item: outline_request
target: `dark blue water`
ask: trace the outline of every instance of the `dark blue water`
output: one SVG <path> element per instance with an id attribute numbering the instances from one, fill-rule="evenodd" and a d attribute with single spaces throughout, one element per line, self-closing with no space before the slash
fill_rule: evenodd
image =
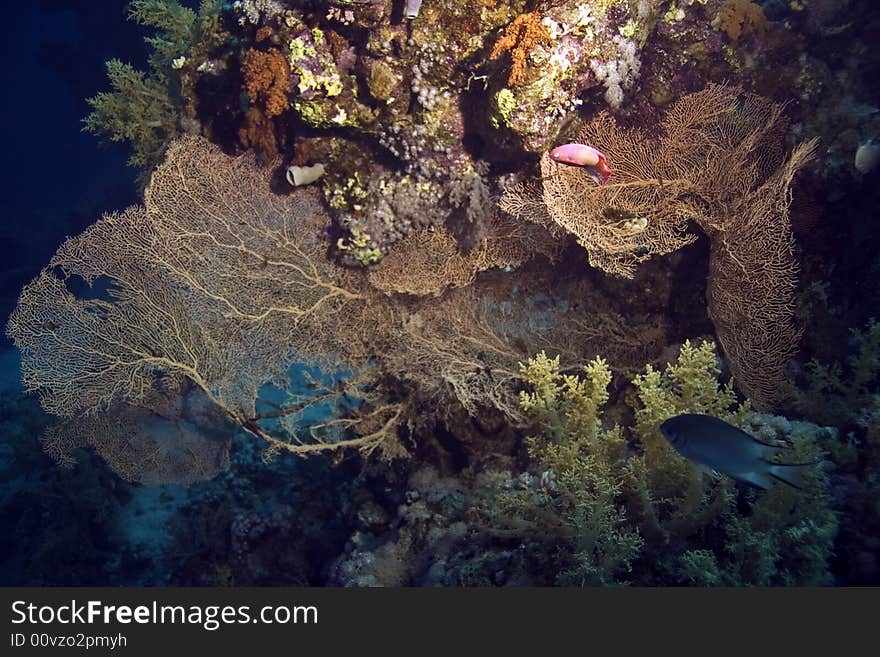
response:
<path id="1" fill-rule="evenodd" d="M 244 442 L 234 450 L 235 473 L 196 487 L 132 485 L 120 479 L 98 458 L 84 451 L 73 470 L 60 469 L 41 452 L 39 439 L 50 421 L 35 399 L 24 397 L 20 387 L 17 352 L 3 335 L 0 353 L 0 518 L 0 585 L 306 584 L 315 582 L 330 556 L 339 553 L 340 488 L 320 486 L 338 475 L 319 463 L 307 467 L 297 458 L 281 458 L 266 468 L 259 453 Z M 126 0 L 108 0 L 97 3 L 68 0 L 45 0 L 10 4 L 4 21 L 2 83 L 7 101 L 0 108 L 3 129 L 0 252 L 0 316 L 9 317 L 21 287 L 37 274 L 66 237 L 79 233 L 102 214 L 139 202 L 135 170 L 128 166 L 125 145 L 103 144 L 81 130 L 81 120 L 90 110 L 84 99 L 107 87 L 103 62 L 114 57 L 145 68 L 144 30 L 124 19 Z M 302 535 L 303 520 L 290 521 L 292 502 L 308 496 L 315 514 L 311 535 Z M 246 537 L 263 531 L 265 548 L 245 550 Z M 278 545 L 290 545 L 289 553 L 276 554 Z"/>

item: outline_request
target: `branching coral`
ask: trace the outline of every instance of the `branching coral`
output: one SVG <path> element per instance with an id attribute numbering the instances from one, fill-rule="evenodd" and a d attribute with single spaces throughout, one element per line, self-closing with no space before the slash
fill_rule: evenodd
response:
<path id="1" fill-rule="evenodd" d="M 397 243 L 389 256 L 384 257 L 379 267 L 369 273 L 370 283 L 378 289 L 391 292 L 419 295 L 439 295 L 449 287 L 461 287 L 472 283 L 477 272 L 495 266 L 497 261 L 488 243 L 484 243 L 467 255 L 460 254 L 456 240 L 444 227 L 435 230 L 425 229 L 416 232 Z"/>
<path id="2" fill-rule="evenodd" d="M 544 205 L 552 222 L 574 235 L 586 250 L 590 265 L 614 274 L 632 277 L 636 264 L 656 255 L 666 254 L 693 242 L 696 236 L 686 233 L 688 216 L 682 211 L 682 199 L 694 189 L 690 180 L 672 175 L 666 163 L 668 144 L 652 142 L 639 133 L 620 129 L 609 115 L 603 113 L 585 126 L 578 138 L 585 143 L 601 145 L 615 171 L 609 183 L 600 189 L 583 170 L 556 163 L 545 154 L 541 161 Z M 510 204 L 516 193 L 502 199 L 502 209 L 513 208 Z M 684 134 L 669 134 L 669 142 L 684 138 Z M 684 132 L 693 126 L 682 126 Z"/>
<path id="3" fill-rule="evenodd" d="M 45 409 L 63 419 L 70 440 L 57 436 L 47 443 L 61 459 L 75 444 L 93 444 L 133 479 L 132 464 L 165 463 L 133 456 L 126 462 L 115 440 L 132 434 L 98 431 L 100 414 L 117 428 L 138 425 L 130 418 L 157 415 L 158 393 L 193 389 L 224 417 L 267 443 L 267 456 L 282 450 L 305 454 L 350 447 L 365 451 L 396 449 L 396 430 L 406 411 L 414 415 L 429 402 L 449 411 L 476 414 L 487 408 L 516 420 L 521 416 L 516 400 L 517 364 L 544 341 L 564 343 L 567 333 L 559 320 L 537 328 L 530 325 L 535 316 L 525 296 L 505 305 L 472 290 L 414 302 L 377 293 L 362 273 L 338 268 L 326 256 L 326 216 L 312 191 L 300 189 L 288 196 L 274 196 L 269 187 L 270 170 L 257 168 L 253 155 L 231 158 L 203 140 L 189 137 L 175 142 L 145 192 L 145 205 L 104 217 L 80 235 L 67 241 L 40 275 L 24 289 L 7 331 L 21 350 L 24 386 L 38 394 Z M 267 415 L 261 391 L 267 383 L 286 390 L 292 360 L 325 367 L 345 366 L 351 374 L 331 386 L 317 386 L 309 396 L 278 403 Z M 530 257 L 537 242 L 499 228 L 494 262 Z M 349 410 L 341 416 L 300 428 L 278 419 L 300 417 L 315 404 L 329 404 Z M 409 384 L 412 395 L 404 402 L 381 389 L 387 379 Z M 190 458 L 193 467 L 206 462 L 217 462 L 214 458 Z M 140 436 L 141 445 L 151 445 L 149 436 Z M 152 480 L 153 472 L 139 475 L 140 480 Z M 213 455 L 217 445 L 205 443 Z"/>
<path id="4" fill-rule="evenodd" d="M 457 240 L 444 228 L 420 230 L 398 242 L 378 266 L 369 273 L 370 284 L 382 291 L 415 295 L 439 295 L 450 287 L 462 287 L 472 283 L 477 273 L 495 267 L 517 267 L 540 252 L 552 257 L 558 249 L 558 244 L 540 229 L 532 230 L 499 217 L 490 224 L 488 236 L 467 254 L 461 254 Z"/>
<path id="5" fill-rule="evenodd" d="M 872 562 L 861 555 L 873 553 L 875 540 L 880 522 L 880 508 L 876 503 L 880 489 L 880 323 L 871 318 L 863 328 L 851 330 L 847 345 L 850 351 L 845 363 L 823 364 L 815 360 L 808 363 L 789 387 L 794 408 L 810 421 L 831 425 L 839 432 L 841 440 L 828 446 L 831 459 L 839 467 L 835 482 L 843 497 L 841 504 L 847 511 L 841 530 L 842 535 L 840 557 L 847 562 L 848 576 L 858 578 L 860 569 L 866 569 L 870 578 L 874 574 Z"/>
<path id="6" fill-rule="evenodd" d="M 724 513 L 725 553 L 717 556 L 725 571 L 725 584 L 766 586 L 827 585 L 832 580 L 828 568 L 838 529 L 838 521 L 830 505 L 827 476 L 818 466 L 810 474 L 806 487 L 801 491 L 785 486 L 777 486 L 750 501 L 748 514 L 741 514 L 730 508 Z M 791 422 L 778 416 L 758 415 L 751 418 L 747 428 L 763 440 L 777 441 L 786 440 L 791 447 L 789 458 L 798 462 L 816 462 L 822 457 L 822 447 L 833 445 L 833 432 L 809 423 Z"/>
<path id="7" fill-rule="evenodd" d="M 444 420 L 462 409 L 474 418 L 494 412 L 515 423 L 523 418 L 517 400 L 519 381 L 517 363 L 527 356 L 529 345 L 528 329 L 520 325 L 513 334 L 500 330 L 487 300 L 471 287 L 451 289 L 438 299 L 429 297 L 373 306 L 372 312 L 384 316 L 371 331 L 373 335 L 371 348 L 381 353 L 381 367 L 384 372 L 405 385 L 421 410 L 414 422 Z M 425 408 L 432 408 L 434 414 L 424 414 Z"/>
<path id="8" fill-rule="evenodd" d="M 535 263 L 507 273 L 489 272 L 479 275 L 473 285 L 449 288 L 438 297 L 391 295 L 372 300 L 367 314 L 351 320 L 358 323 L 357 330 L 369 336 L 366 348 L 384 373 L 403 385 L 417 410 L 413 422 L 447 421 L 451 416 L 467 414 L 484 421 L 495 418 L 517 427 L 523 423 L 524 415 L 518 396 L 522 375 L 517 364 L 542 348 L 560 355 L 566 365 L 584 360 L 610 342 L 622 352 L 633 351 L 640 353 L 645 344 L 624 343 L 614 323 L 597 321 L 585 327 L 568 310 L 584 289 L 570 286 L 552 291 L 548 269 Z M 406 272 L 402 281 L 408 290 L 413 287 L 411 274 Z M 632 339 L 641 326 L 635 326 L 624 337 Z M 337 329 L 348 334 L 355 328 L 341 327 Z"/>
<path id="9" fill-rule="evenodd" d="M 93 447 L 122 479 L 149 484 L 175 482 L 185 484 L 212 478 L 228 464 L 229 436 L 235 428 L 198 388 L 185 387 L 181 390 L 155 389 L 137 403 L 116 403 L 102 413 L 80 415 L 59 422 L 49 427 L 43 440 L 43 447 L 47 454 L 63 466 L 72 465 L 76 449 Z"/>

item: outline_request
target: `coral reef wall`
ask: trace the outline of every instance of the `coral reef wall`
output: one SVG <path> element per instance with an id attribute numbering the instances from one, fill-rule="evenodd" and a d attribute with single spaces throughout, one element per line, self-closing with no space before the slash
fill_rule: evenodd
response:
<path id="1" fill-rule="evenodd" d="M 842 271 L 876 272 L 856 237 L 873 233 L 843 201 L 856 185 L 870 186 L 879 124 L 875 89 L 858 81 L 859 39 L 876 28 L 860 3 L 636 0 L 455 2 L 204 0 L 197 9 L 171 0 L 133 0 L 127 16 L 149 31 L 147 69 L 114 58 L 107 63 L 109 89 L 91 96 L 84 128 L 104 139 L 129 144 L 144 202 L 105 216 L 66 241 L 22 293 L 6 329 L 21 354 L 22 381 L 53 420 L 40 427 L 43 449 L 68 472 L 92 463 L 81 448 L 92 448 L 126 483 L 191 486 L 188 510 L 212 504 L 202 490 L 240 505 L 235 512 L 210 513 L 203 527 L 177 527 L 172 541 L 205 543 L 207 528 L 226 527 L 230 548 L 187 561 L 204 576 L 177 573 L 175 582 L 271 583 L 280 569 L 294 582 L 346 584 L 807 585 L 870 579 L 873 542 L 859 527 L 878 526 L 869 498 L 877 486 L 875 326 L 846 287 Z M 801 490 L 780 482 L 761 492 L 701 470 L 673 449 L 658 427 L 684 412 L 711 415 L 807 463 Z M 300 518 L 279 500 L 257 505 L 255 461 L 264 461 L 268 487 L 291 456 L 331 455 L 333 463 L 292 469 L 332 481 L 333 491 L 307 486 L 319 509 Z M 550 154 L 566 141 L 593 150 L 611 174 Z M 335 521 L 327 537 L 314 529 L 323 514 Z M 315 557 L 315 546 L 332 546 L 333 557 Z M 852 556 L 856 568 L 832 559 L 837 553 Z M 823 222 L 831 212 L 854 221 Z"/>

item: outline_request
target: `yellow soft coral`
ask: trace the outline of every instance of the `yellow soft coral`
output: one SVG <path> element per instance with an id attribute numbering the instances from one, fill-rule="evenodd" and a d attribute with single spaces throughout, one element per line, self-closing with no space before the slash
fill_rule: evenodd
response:
<path id="1" fill-rule="evenodd" d="M 669 417 L 688 412 L 714 415 L 768 442 L 786 441 L 794 462 L 815 462 L 821 458 L 821 443 L 833 440 L 834 432 L 815 425 L 752 412 L 748 402 L 738 402 L 730 383 L 722 384 L 714 342 L 684 343 L 677 359 L 660 370 L 647 366 L 645 372 L 632 378 L 636 393 L 628 401 L 636 415 L 629 431 L 602 421 L 612 374 L 603 359 L 595 358 L 578 375 L 559 372 L 559 358 L 550 358 L 542 352 L 521 366 L 521 376 L 528 389 L 521 394 L 521 404 L 532 424 L 527 444 L 530 460 L 541 470 L 540 485 L 527 484 L 499 497 L 492 506 L 490 522 L 519 532 L 532 548 L 546 551 L 541 558 L 557 571 L 557 584 L 589 584 L 634 581 L 644 584 L 666 582 L 672 572 L 682 584 L 731 585 L 827 584 L 827 562 L 838 526 L 825 490 L 826 477 L 819 467 L 807 475 L 803 491 L 780 485 L 759 494 L 736 488 L 730 479 L 711 479 L 675 452 L 661 434 L 658 426 Z M 628 571 L 638 561 L 636 578 Z"/>
<path id="2" fill-rule="evenodd" d="M 626 446 L 620 427 L 602 428 L 601 413 L 609 398 L 607 387 L 611 380 L 611 372 L 606 362 L 598 357 L 584 367 L 584 376 L 560 374 L 558 358 L 548 358 L 543 351 L 520 367 L 523 378 L 533 391 L 521 393 L 521 405 L 534 423 L 537 434 L 527 439 L 530 457 L 553 476 L 553 493 L 536 505 L 531 495 L 515 497 L 510 501 L 509 510 L 544 540 L 565 539 L 570 549 L 558 551 L 569 555 L 562 558 L 559 583 L 613 583 L 625 571 L 640 552 L 643 541 L 637 531 L 626 522 L 626 511 L 620 500 L 624 485 L 624 472 L 621 465 Z M 544 507 L 553 508 L 551 513 L 544 512 Z"/>
<path id="3" fill-rule="evenodd" d="M 717 417 L 741 427 L 750 408 L 748 403 L 737 404 L 731 381 L 723 386 L 718 382 L 719 371 L 714 342 L 704 342 L 695 346 L 686 340 L 675 363 L 669 363 L 662 373 L 648 364 L 645 373 L 634 378 L 639 404 L 635 412 L 634 432 L 639 440 L 643 453 L 640 459 L 632 459 L 628 465 L 635 497 L 640 501 L 642 521 L 650 534 L 661 540 L 671 533 L 686 535 L 709 522 L 726 508 L 727 482 L 722 485 L 710 483 L 704 479 L 702 473 L 676 453 L 661 434 L 659 427 L 664 420 L 682 413 L 701 413 Z"/>
<path id="4" fill-rule="evenodd" d="M 643 438 L 655 436 L 660 437 L 658 425 L 668 418 L 681 413 L 701 413 L 715 416 L 735 424 L 741 424 L 743 416 L 749 408 L 746 403 L 735 408 L 736 398 L 731 381 L 723 386 L 717 381 L 720 374 L 714 342 L 708 341 L 693 346 L 689 340 L 682 345 L 677 362 L 668 364 L 662 373 L 647 364 L 645 374 L 637 375 L 634 380 L 642 407 L 636 411 L 635 432 Z"/>

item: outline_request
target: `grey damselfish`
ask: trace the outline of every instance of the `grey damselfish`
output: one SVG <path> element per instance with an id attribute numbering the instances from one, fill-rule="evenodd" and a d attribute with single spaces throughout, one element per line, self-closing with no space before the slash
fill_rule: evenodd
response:
<path id="1" fill-rule="evenodd" d="M 739 481 L 764 489 L 770 489 L 773 478 L 796 488 L 802 488 L 804 472 L 813 464 L 778 464 L 769 459 L 786 451 L 788 447 L 777 447 L 761 442 L 742 430 L 716 417 L 699 414 L 683 414 L 670 418 L 660 425 L 661 432 L 677 452 L 707 472 L 716 471 L 727 475 Z"/>

